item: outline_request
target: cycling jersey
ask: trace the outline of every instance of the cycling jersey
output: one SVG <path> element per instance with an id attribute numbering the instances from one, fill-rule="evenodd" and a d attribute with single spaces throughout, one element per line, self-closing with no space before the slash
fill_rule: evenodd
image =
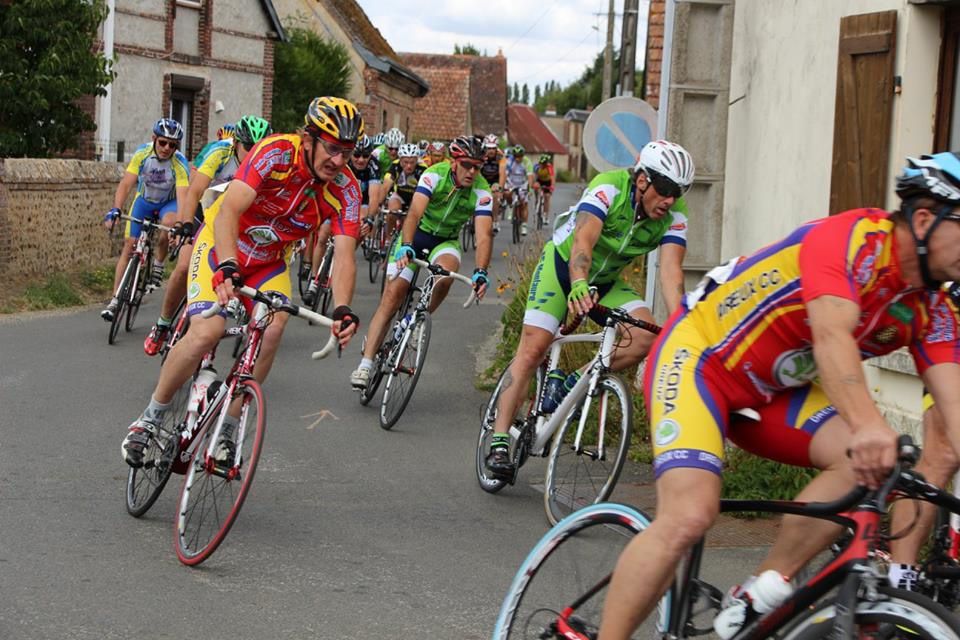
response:
<path id="1" fill-rule="evenodd" d="M 719 473 L 722 466 L 724 434 L 767 457 L 795 463 L 808 463 L 805 443 L 836 412 L 819 388 L 806 303 L 826 294 L 857 302 L 862 311 L 854 336 L 864 360 L 908 346 L 920 374 L 936 363 L 959 362 L 957 309 L 946 292 L 913 288 L 903 280 L 895 252 L 894 223 L 887 212 L 876 209 L 858 209 L 806 224 L 781 241 L 745 258 L 737 258 L 711 271 L 685 299 L 656 342 L 648 360 L 645 383 L 653 434 L 656 473 L 677 466 L 703 468 Z M 741 426 L 728 420 L 731 412 L 746 407 L 758 408 L 763 419 L 760 425 Z"/>
<path id="2" fill-rule="evenodd" d="M 137 148 L 125 171 L 138 177 L 137 195 L 152 204 L 160 204 L 175 200 L 175 188 L 180 187 L 185 187 L 189 185 L 189 165 L 185 156 L 177 150 L 168 160 L 161 160 L 155 153 L 153 143 L 146 143 Z"/>
<path id="3" fill-rule="evenodd" d="M 528 158 L 524 157 L 523 159 L 518 161 L 515 157 L 509 156 L 503 160 L 505 168 L 506 182 L 506 186 L 521 187 L 529 184 L 528 176 L 533 174 L 533 166 Z"/>
<path id="4" fill-rule="evenodd" d="M 551 163 L 543 164 L 539 164 L 539 163 L 534 166 L 534 171 L 537 181 L 542 185 L 548 185 L 552 184 L 554 173 L 554 167 Z"/>
<path id="5" fill-rule="evenodd" d="M 194 168 L 199 168 L 202 164 L 207 154 L 212 147 L 222 140 L 214 140 L 206 143 L 195 157 L 192 164 Z"/>
<path id="6" fill-rule="evenodd" d="M 630 170 L 622 169 L 601 173 L 592 180 L 576 205 L 567 212 L 557 217 L 553 240 L 564 263 L 569 261 L 573 245 L 577 213 L 585 212 L 597 216 L 603 223 L 601 235 L 594 247 L 588 280 L 590 284 L 605 284 L 615 280 L 624 267 L 637 257 L 651 252 L 663 244 L 679 244 L 686 247 L 687 211 L 685 200 L 681 197 L 677 200 L 667 215 L 660 219 L 646 218 L 636 221 L 635 180 Z"/>
<path id="7" fill-rule="evenodd" d="M 403 171 L 398 159 L 391 164 L 386 178 L 392 184 L 391 189 L 391 195 L 396 195 L 400 197 L 403 203 L 403 209 L 406 210 L 409 206 L 418 185 L 420 179 L 424 172 L 428 167 L 421 163 L 417 164 L 413 172 L 408 174 Z"/>
<path id="8" fill-rule="evenodd" d="M 238 258 L 241 267 L 259 265 L 281 260 L 288 245 L 305 237 L 327 219 L 333 220 L 333 234 L 359 238 L 359 210 L 361 202 L 361 190 L 357 178 L 346 168 L 331 181 L 321 184 L 316 183 L 305 163 L 300 135 L 274 135 L 260 143 L 249 152 L 238 169 L 235 178 L 244 182 L 258 192 L 254 201 L 240 216 L 238 243 Z M 215 215 L 209 215 L 210 225 Z"/>
<path id="9" fill-rule="evenodd" d="M 381 181 L 385 178 L 393 160 L 390 156 L 388 149 L 385 145 L 380 145 L 373 150 L 372 155 L 373 160 L 378 168 Z"/>
<path id="10" fill-rule="evenodd" d="M 206 176 L 211 180 L 209 187 L 214 187 L 232 180 L 239 165 L 232 139 L 213 142 L 209 147 L 205 147 L 206 153 L 198 157 L 199 164 L 195 165 L 198 172 Z"/>
<path id="11" fill-rule="evenodd" d="M 437 237 L 450 239 L 457 238 L 461 227 L 472 215 L 492 215 L 492 198 L 488 184 L 482 176 L 477 175 L 471 189 L 458 188 L 454 182 L 453 169 L 450 162 L 442 162 L 429 167 L 423 172 L 416 189 L 416 193 L 421 193 L 430 198 L 418 227 L 427 233 Z"/>
<path id="12" fill-rule="evenodd" d="M 363 170 L 359 170 L 353 167 L 352 163 L 349 165 L 352 172 L 357 179 L 360 185 L 362 194 L 362 205 L 369 205 L 369 186 L 372 184 L 380 184 L 381 182 L 377 165 L 375 161 L 371 159 Z"/>
<path id="13" fill-rule="evenodd" d="M 490 185 L 499 183 L 500 167 L 501 161 L 498 154 L 498 157 L 491 159 L 484 157 L 483 162 L 480 167 L 479 172 L 487 181 Z"/>

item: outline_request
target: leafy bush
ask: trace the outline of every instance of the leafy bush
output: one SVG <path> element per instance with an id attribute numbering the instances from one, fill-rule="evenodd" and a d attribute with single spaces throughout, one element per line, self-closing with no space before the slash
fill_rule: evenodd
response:
<path id="1" fill-rule="evenodd" d="M 555 178 L 557 182 L 563 183 L 567 183 L 576 182 L 577 180 L 571 171 L 564 169 L 557 169 Z"/>
<path id="2" fill-rule="evenodd" d="M 76 292 L 67 277 L 58 273 L 49 277 L 45 283 L 31 285 L 27 287 L 24 293 L 24 297 L 30 309 L 39 310 L 78 305 L 84 301 Z"/>
<path id="3" fill-rule="evenodd" d="M 817 470 L 786 465 L 759 457 L 735 447 L 727 447 L 726 464 L 723 476 L 722 498 L 743 499 L 792 500 L 817 474 Z M 736 517 L 755 517 L 762 514 L 754 512 L 731 513 Z"/>

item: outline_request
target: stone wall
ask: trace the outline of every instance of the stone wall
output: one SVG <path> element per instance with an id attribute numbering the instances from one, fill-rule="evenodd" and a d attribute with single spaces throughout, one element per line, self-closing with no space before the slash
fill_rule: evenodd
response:
<path id="1" fill-rule="evenodd" d="M 116 233 L 112 241 L 100 223 L 105 212 L 112 208 L 115 191 L 123 172 L 123 166 L 114 163 L 61 159 L 0 159 L 0 277 L 34 276 L 101 262 L 115 254 L 117 245 Z"/>

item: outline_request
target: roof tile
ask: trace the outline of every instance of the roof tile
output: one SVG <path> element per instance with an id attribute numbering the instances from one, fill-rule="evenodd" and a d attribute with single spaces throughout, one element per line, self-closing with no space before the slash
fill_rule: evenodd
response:
<path id="1" fill-rule="evenodd" d="M 521 144 L 528 153 L 568 154 L 568 150 L 540 118 L 532 107 L 522 104 L 510 104 L 508 108 L 508 133 L 511 144 Z"/>

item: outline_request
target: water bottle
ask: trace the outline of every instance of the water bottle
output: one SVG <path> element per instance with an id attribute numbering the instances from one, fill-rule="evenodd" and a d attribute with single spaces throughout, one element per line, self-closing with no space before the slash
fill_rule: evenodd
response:
<path id="1" fill-rule="evenodd" d="M 550 413 L 554 412 L 562 399 L 564 393 L 563 388 L 567 376 L 561 369 L 557 368 L 548 372 L 545 383 L 540 408 L 543 413 Z"/>
<path id="2" fill-rule="evenodd" d="M 217 379 L 217 371 L 211 366 L 207 366 L 200 369 L 192 385 L 187 408 L 188 414 L 197 415 L 201 412 L 201 400 L 205 401 L 208 387 Z"/>
<path id="3" fill-rule="evenodd" d="M 406 329 L 411 323 L 412 319 L 412 314 L 407 314 L 399 321 L 396 327 L 394 337 L 394 341 L 399 341 L 403 333 Z"/>
<path id="4" fill-rule="evenodd" d="M 575 370 L 566 377 L 564 381 L 563 388 L 563 394 L 561 398 L 561 402 L 566 396 L 574 387 L 581 377 L 581 371 Z"/>
<path id="5" fill-rule="evenodd" d="M 774 610 L 788 598 L 794 591 L 789 579 L 774 570 L 767 570 L 752 580 L 741 597 L 733 601 L 731 605 L 721 611 L 714 620 L 714 629 L 718 636 L 724 640 L 731 638 L 742 628 L 749 617 L 754 618 Z"/>

